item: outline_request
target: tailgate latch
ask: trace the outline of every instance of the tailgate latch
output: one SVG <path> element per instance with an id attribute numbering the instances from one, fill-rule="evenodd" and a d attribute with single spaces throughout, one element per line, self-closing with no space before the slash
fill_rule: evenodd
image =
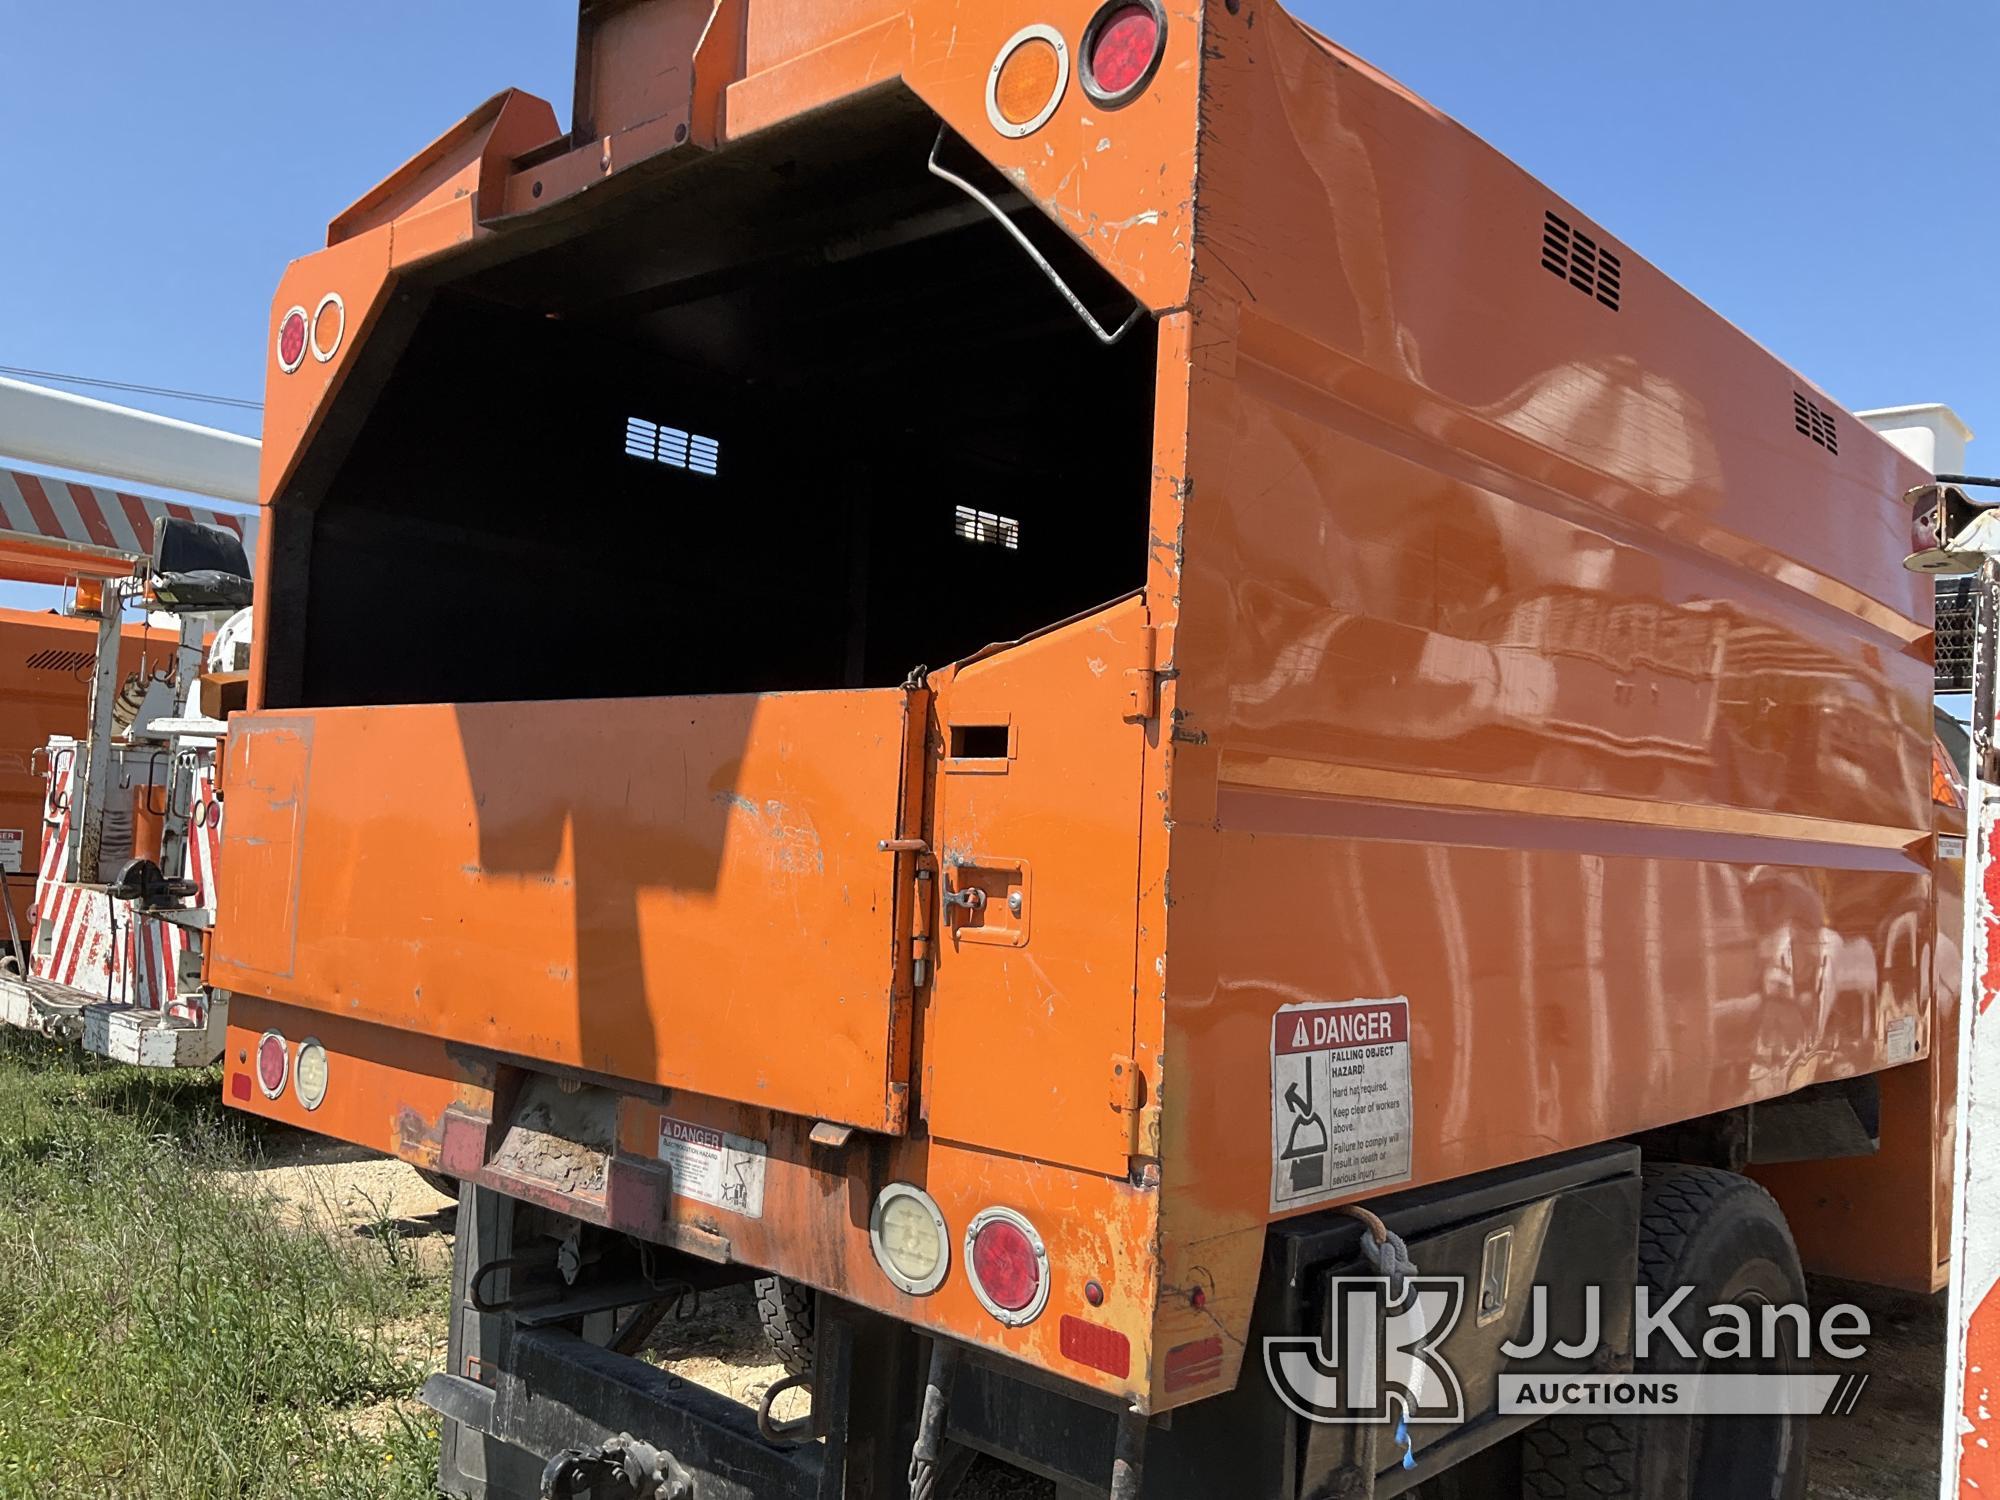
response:
<path id="1" fill-rule="evenodd" d="M 1128 1150 L 1136 1157 L 1149 1158 L 1158 1156 L 1160 1116 L 1158 1104 L 1152 1099 L 1143 1073 L 1135 1058 L 1128 1055 L 1114 1055 L 1111 1060 L 1111 1070 L 1109 1103 L 1113 1111 L 1125 1116 L 1128 1129 Z"/>

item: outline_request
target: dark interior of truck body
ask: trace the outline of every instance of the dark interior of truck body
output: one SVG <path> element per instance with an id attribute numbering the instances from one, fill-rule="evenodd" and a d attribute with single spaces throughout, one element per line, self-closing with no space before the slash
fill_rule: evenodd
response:
<path id="1" fill-rule="evenodd" d="M 339 403 L 351 429 L 339 460 L 280 500 L 276 566 L 305 574 L 304 605 L 279 622 L 299 638 L 271 651 L 265 706 L 574 699 L 886 686 L 1141 588 L 1146 576 L 1156 325 L 1143 315 L 1113 347 L 1102 344 L 1023 249 L 986 211 L 927 170 L 936 120 L 899 91 L 888 91 L 743 150 L 692 162 L 569 214 L 568 224 L 502 232 L 435 286 L 414 288 L 405 336 L 373 389 L 359 377 Z M 951 165 L 993 193 L 1108 328 L 1132 312 L 1131 297 L 960 142 L 944 142 Z"/>

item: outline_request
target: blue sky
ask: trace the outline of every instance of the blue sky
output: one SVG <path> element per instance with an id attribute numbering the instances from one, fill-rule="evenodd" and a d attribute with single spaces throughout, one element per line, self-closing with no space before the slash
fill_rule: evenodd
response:
<path id="1" fill-rule="evenodd" d="M 1469 125 L 1851 407 L 1946 399 L 1986 438 L 1971 451 L 2000 469 L 2000 282 L 1990 260 L 2000 216 L 2000 144 L 1985 96 L 2000 65 L 2000 7 L 1991 0 L 1689 0 L 1676 6 L 1563 6 L 1544 0 L 1407 0 L 1368 6 L 1297 0 L 1298 13 Z M 327 219 L 489 93 L 511 83 L 550 98 L 567 118 L 575 6 L 562 0 L 347 0 L 339 5 L 261 0 L 100 0 L 87 6 L 0 0 L 6 83 L 0 90 L 0 186 L 8 210 L 0 243 L 0 364 L 250 398 L 259 397 L 268 300 L 284 262 L 321 244 Z M 256 412 L 120 397 L 181 417 L 255 433 Z"/>

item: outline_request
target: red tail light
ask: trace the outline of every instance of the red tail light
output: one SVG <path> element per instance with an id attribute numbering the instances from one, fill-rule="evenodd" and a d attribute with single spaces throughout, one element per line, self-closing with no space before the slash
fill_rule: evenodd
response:
<path id="1" fill-rule="evenodd" d="M 256 1068 L 258 1083 L 266 1097 L 275 1099 L 283 1092 L 289 1073 L 289 1056 L 287 1043 L 281 1034 L 267 1031 L 259 1040 L 256 1056 Z"/>
<path id="2" fill-rule="evenodd" d="M 1131 100 L 1151 81 L 1163 57 L 1166 28 L 1165 16 L 1156 0 L 1110 0 L 1090 23 L 1083 38 L 1081 74 L 1086 93 L 1101 106 L 1116 106 Z"/>
<path id="3" fill-rule="evenodd" d="M 304 307 L 294 306 L 285 315 L 280 325 L 277 338 L 277 355 L 282 369 L 287 373 L 295 372 L 303 362 L 306 352 L 309 333 L 308 318 Z"/>
<path id="4" fill-rule="evenodd" d="M 974 1217 L 966 1233 L 966 1266 L 975 1294 L 990 1313 L 1008 1326 L 1024 1325 L 1039 1315 L 1048 1298 L 1049 1286 L 1047 1253 L 1039 1234 L 1027 1219 L 1009 1208 L 987 1208 Z"/>

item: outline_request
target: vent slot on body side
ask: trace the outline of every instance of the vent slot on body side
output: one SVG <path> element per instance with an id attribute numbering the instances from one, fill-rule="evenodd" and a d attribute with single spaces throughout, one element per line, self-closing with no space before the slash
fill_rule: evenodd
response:
<path id="1" fill-rule="evenodd" d="M 1600 244 L 1598 240 L 1551 211 L 1545 211 L 1541 261 L 1544 268 L 1613 311 L 1619 310 L 1621 299 L 1622 260 L 1618 255 Z"/>
<path id="2" fill-rule="evenodd" d="M 1794 395 L 1795 430 L 1833 454 L 1838 455 L 1838 442 L 1836 424 L 1832 414 L 1795 390 Z"/>

